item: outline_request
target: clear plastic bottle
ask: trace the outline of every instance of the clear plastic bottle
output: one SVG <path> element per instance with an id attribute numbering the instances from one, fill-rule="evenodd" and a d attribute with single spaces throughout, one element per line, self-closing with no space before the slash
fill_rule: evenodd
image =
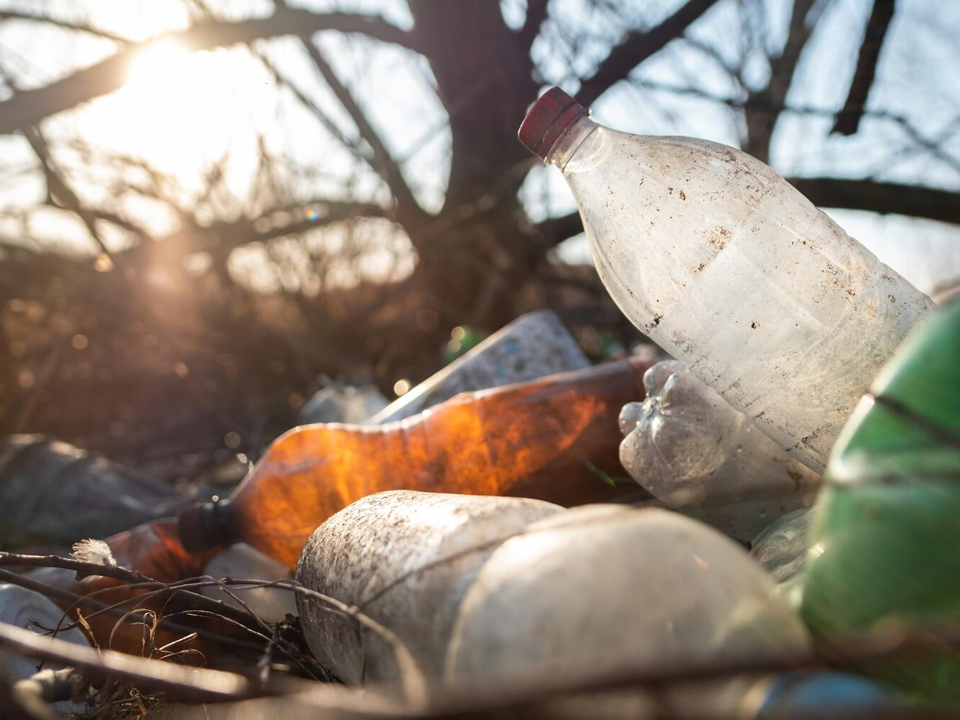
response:
<path id="1" fill-rule="evenodd" d="M 930 310 L 933 302 L 852 238 L 767 165 L 734 148 L 691 138 L 634 136 L 599 126 L 572 97 L 553 87 L 533 105 L 518 133 L 523 145 L 560 169 L 575 195 L 599 275 L 618 306 L 636 326 L 689 368 L 783 447 L 821 473 L 832 444 L 860 396 L 912 326 Z"/>

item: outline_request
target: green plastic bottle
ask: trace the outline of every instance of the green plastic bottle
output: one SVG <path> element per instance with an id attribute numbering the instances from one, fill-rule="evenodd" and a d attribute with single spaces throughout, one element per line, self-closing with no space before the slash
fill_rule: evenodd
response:
<path id="1" fill-rule="evenodd" d="M 924 321 L 912 331 L 857 407 L 833 449 L 811 529 L 803 588 L 802 615 L 812 630 L 823 640 L 908 628 L 943 627 L 953 623 L 960 632 L 960 303 L 955 303 Z M 934 702 L 960 703 L 960 652 L 944 644 L 942 651 L 924 656 L 901 657 L 869 669 L 884 679 Z"/>

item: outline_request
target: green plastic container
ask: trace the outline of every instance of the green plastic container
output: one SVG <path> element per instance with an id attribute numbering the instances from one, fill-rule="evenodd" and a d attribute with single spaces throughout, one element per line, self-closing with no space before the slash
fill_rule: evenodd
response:
<path id="1" fill-rule="evenodd" d="M 911 333 L 856 408 L 833 450 L 811 528 L 803 586 L 802 615 L 814 633 L 823 639 L 862 636 L 890 630 L 954 625 L 960 632 L 960 304 L 956 303 L 923 322 Z M 934 702 L 960 703 L 960 653 L 944 645 L 942 651 L 926 656 L 904 656 L 869 669 L 881 677 Z"/>

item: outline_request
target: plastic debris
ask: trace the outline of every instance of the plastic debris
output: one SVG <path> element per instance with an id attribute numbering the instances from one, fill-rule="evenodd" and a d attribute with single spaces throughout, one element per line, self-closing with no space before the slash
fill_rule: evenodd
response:
<path id="1" fill-rule="evenodd" d="M 49 599 L 38 592 L 14 585 L 0 583 L 0 622 L 20 628 L 28 629 L 51 628 L 57 627 L 63 615 L 63 611 Z M 7 650 L 0 650 L 0 668 L 5 676 L 13 680 L 23 680 L 33 677 L 38 670 L 38 661 Z M 56 636 L 60 640 L 83 646 L 90 646 L 82 631 L 75 627 L 59 631 Z M 54 709 L 59 715 L 82 709 L 65 701 L 54 704 Z"/>
<path id="2" fill-rule="evenodd" d="M 612 130 L 592 122 L 583 106 L 555 87 L 533 104 L 518 133 L 523 145 L 562 171 L 577 201 L 598 273 L 615 302 L 632 322 L 671 355 L 688 363 L 691 370 L 785 449 L 820 473 L 836 437 L 863 391 L 917 321 L 934 307 L 932 301 L 863 247 L 766 164 L 734 148 L 697 139 L 636 136 Z"/>
<path id="3" fill-rule="evenodd" d="M 549 311 L 538 311 L 522 315 L 485 340 L 468 352 L 405 394 L 370 420 L 374 425 L 405 418 L 451 398 L 458 393 L 499 387 L 510 384 L 531 381 L 553 374 L 588 368 L 589 362 L 579 346 L 556 315 Z"/>
<path id="4" fill-rule="evenodd" d="M 776 582 L 782 583 L 796 577 L 804 568 L 808 534 L 813 516 L 812 508 L 802 508 L 778 518 L 759 534 L 753 541 L 751 545 L 750 555 L 763 566 Z"/>
<path id="5" fill-rule="evenodd" d="M 280 437 L 229 499 L 186 509 L 178 521 L 185 548 L 199 550 L 242 541 L 293 568 L 307 539 L 320 523 L 353 501 L 376 492 L 399 489 L 492 495 L 519 495 L 569 505 L 610 500 L 630 491 L 612 480 L 618 474 L 617 417 L 622 404 L 642 397 L 640 378 L 648 366 L 639 361 L 620 361 L 522 384 L 462 394 L 407 420 L 382 426 L 315 425 L 298 428 Z"/>
<path id="6" fill-rule="evenodd" d="M 663 361 L 650 368 L 643 377 L 648 396 L 644 402 L 625 405 L 620 417 L 621 430 L 625 436 L 620 448 L 621 462 L 630 474 L 649 492 L 669 506 L 699 519 L 740 540 L 749 541 L 773 520 L 788 512 L 813 504 L 821 477 L 791 457 L 711 388 L 694 376 L 681 361 Z"/>
<path id="7" fill-rule="evenodd" d="M 951 304 L 912 333 L 860 402 L 831 456 L 824 487 L 818 499 L 810 533 L 802 600 L 803 616 L 813 630 L 828 643 L 830 637 L 866 637 L 886 631 L 932 631 L 937 637 L 960 620 L 960 447 L 960 303 Z M 891 661 L 873 668 L 880 676 L 936 702 L 960 703 L 960 650 L 945 641 L 942 651 Z"/>
<path id="8" fill-rule="evenodd" d="M 298 424 L 329 423 L 333 422 L 355 424 L 365 423 L 373 416 L 384 409 L 388 404 L 387 400 L 374 386 L 358 387 L 333 384 L 317 392 L 303 405 L 298 414 Z"/>
<path id="9" fill-rule="evenodd" d="M 782 658 L 809 652 L 809 638 L 799 618 L 775 592 L 772 581 L 736 543 L 704 525 L 676 513 L 654 509 L 639 510 L 607 505 L 579 507 L 537 522 L 499 547 L 487 561 L 463 599 L 448 651 L 447 678 L 451 681 L 486 682 L 546 679 L 575 681 L 615 673 L 690 669 L 745 659 Z"/>
<path id="10" fill-rule="evenodd" d="M 289 578 L 289 573 L 283 565 L 246 544 L 238 543 L 217 554 L 206 566 L 204 574 L 216 578 L 231 578 L 235 580 L 256 580 L 271 581 Z M 280 622 L 288 615 L 298 615 L 294 595 L 288 590 L 269 587 L 255 587 L 247 588 L 230 586 L 228 595 L 215 587 L 204 587 L 200 591 L 209 597 L 220 600 L 241 608 L 241 602 L 267 624 Z"/>
<path id="11" fill-rule="evenodd" d="M 349 506 L 323 523 L 308 541 L 299 560 L 296 577 L 301 584 L 357 608 L 393 632 L 407 648 L 426 677 L 442 678 L 446 648 L 460 601 L 486 559 L 503 542 L 533 522 L 563 510 L 559 506 L 535 500 L 397 491 L 371 495 Z M 297 601 L 307 642 L 318 659 L 348 683 L 395 681 L 401 674 L 391 645 L 376 633 L 341 614 L 334 613 L 313 598 L 298 596 Z"/>
<path id="12" fill-rule="evenodd" d="M 12 548 L 32 544 L 68 545 L 85 538 L 102 538 L 155 519 L 176 514 L 180 508 L 196 500 L 194 492 L 180 493 L 169 485 L 146 474 L 122 466 L 68 444 L 37 435 L 15 435 L 0 441 L 0 548 Z"/>

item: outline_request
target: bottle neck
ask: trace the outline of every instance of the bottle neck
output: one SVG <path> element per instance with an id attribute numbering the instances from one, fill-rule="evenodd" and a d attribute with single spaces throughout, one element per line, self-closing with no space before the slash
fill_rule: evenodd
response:
<path id="1" fill-rule="evenodd" d="M 546 158 L 546 164 L 556 165 L 562 172 L 587 138 L 599 127 L 585 112 L 572 123 L 557 139 Z"/>
<path id="2" fill-rule="evenodd" d="M 214 548 L 227 546 L 239 540 L 236 518 L 231 499 L 221 499 L 215 496 L 213 501 L 195 505 L 184 509 L 179 515 L 179 530 L 181 543 L 189 552 L 198 552 Z"/>

